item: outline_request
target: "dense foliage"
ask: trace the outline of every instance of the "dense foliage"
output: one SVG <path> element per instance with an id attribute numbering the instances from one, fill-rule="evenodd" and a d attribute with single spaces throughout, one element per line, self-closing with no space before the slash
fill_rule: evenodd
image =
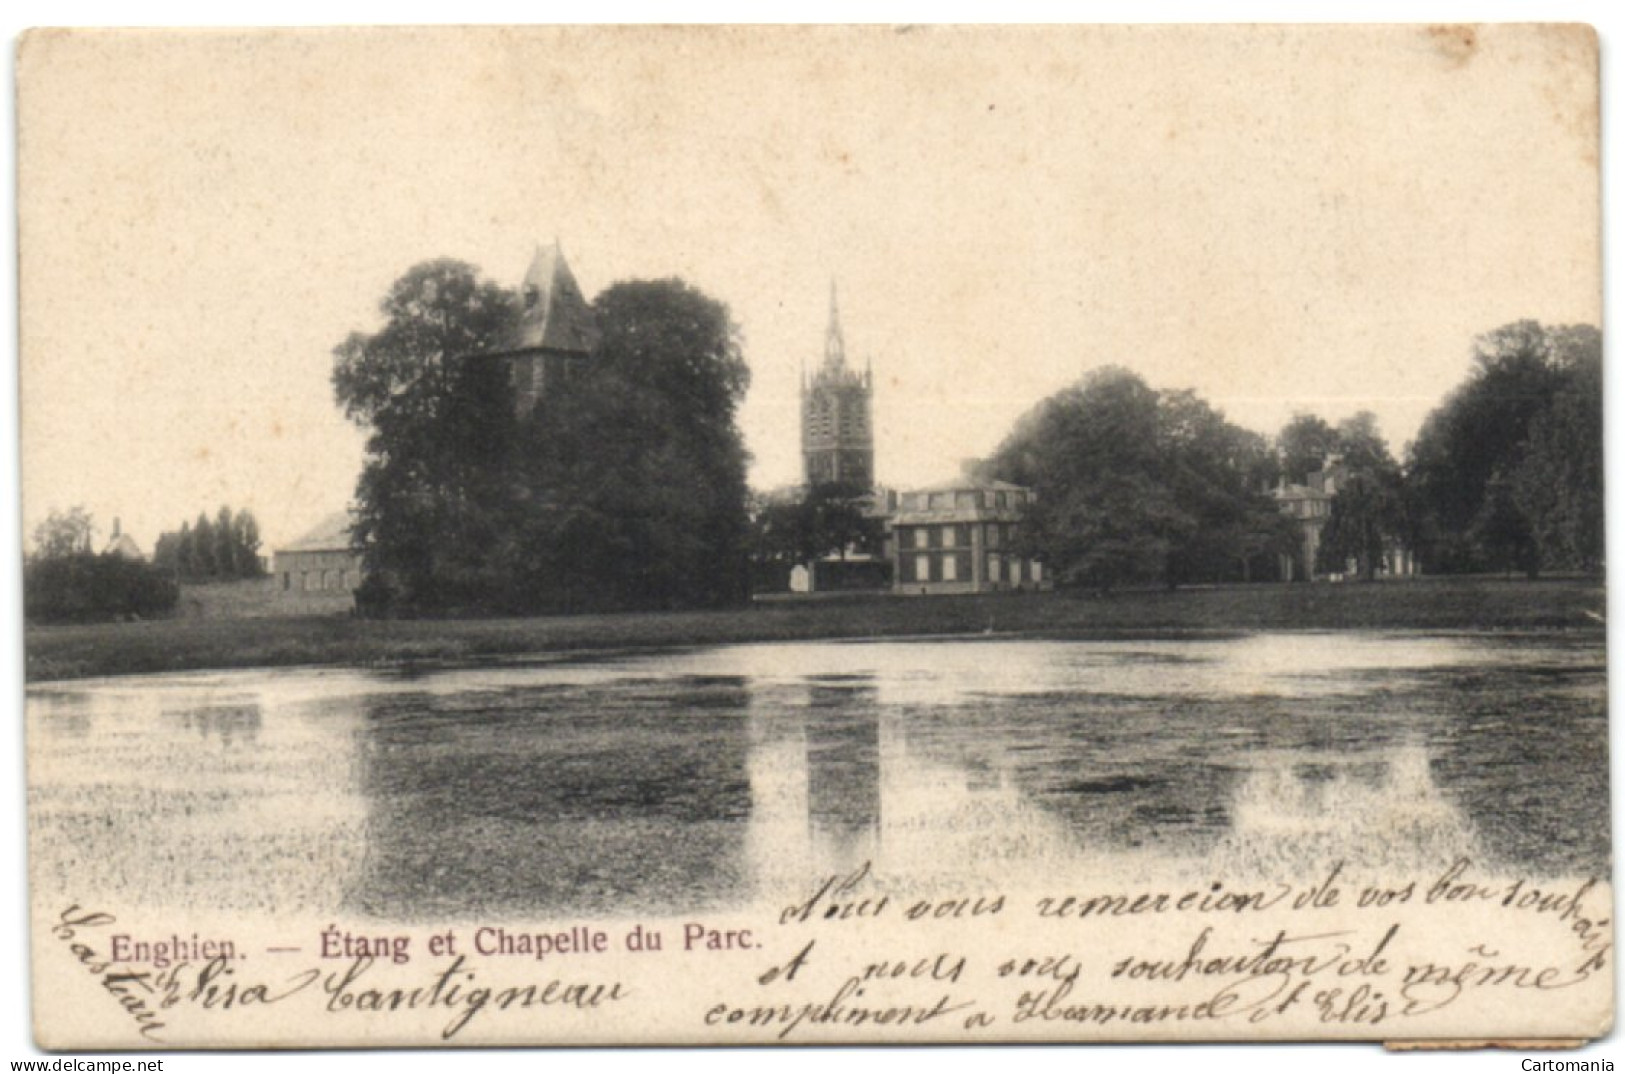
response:
<path id="1" fill-rule="evenodd" d="M 409 403 L 399 397 L 411 389 L 419 406 L 433 396 L 445 397 L 453 387 L 448 381 L 459 369 L 459 359 L 487 348 L 510 325 L 514 309 L 511 295 L 495 284 L 481 279 L 473 268 L 455 260 L 442 259 L 416 265 L 395 282 L 379 306 L 384 326 L 372 335 L 355 332 L 336 348 L 332 381 L 337 400 L 347 417 L 364 427 L 374 427 L 383 411 Z"/>
<path id="2" fill-rule="evenodd" d="M 1028 552 L 1043 557 L 1057 583 L 1105 590 L 1124 584 L 1181 584 L 1251 578 L 1272 568 L 1277 554 L 1296 548 L 1297 530 L 1264 491 L 1275 466 L 1264 438 L 1234 426 L 1191 392 L 1154 392 L 1136 374 L 1105 367 L 1029 411 L 985 466 L 988 476 L 1031 487 L 1037 496 L 1024 521 L 1022 540 Z"/>
<path id="3" fill-rule="evenodd" d="M 794 498 L 765 499 L 753 504 L 751 550 L 762 588 L 784 588 L 792 568 L 830 556 L 845 557 L 848 553 L 878 555 L 883 551 L 883 521 L 871 510 L 872 491 L 846 483 L 824 483 L 807 488 Z"/>
<path id="4" fill-rule="evenodd" d="M 1360 580 L 1372 580 L 1389 549 L 1409 545 L 1412 526 L 1405 511 L 1403 474 L 1379 432 L 1375 415 L 1362 411 L 1334 426 L 1311 414 L 1299 414 L 1284 428 L 1276 441 L 1284 478 L 1298 484 L 1311 481 L 1316 470 L 1332 480 L 1333 497 L 1330 515 L 1319 538 L 1317 563 L 1310 565 L 1322 573 L 1341 573 L 1351 568 Z"/>
<path id="5" fill-rule="evenodd" d="M 78 622 L 156 617 L 172 611 L 178 598 L 178 587 L 172 579 L 148 564 L 111 553 L 76 552 L 65 556 L 42 557 L 30 560 L 25 567 L 25 614 L 32 622 Z"/>
<path id="6" fill-rule="evenodd" d="M 222 506 L 213 520 L 205 512 L 200 512 L 194 524 L 183 522 L 179 529 L 162 533 L 154 544 L 153 565 L 178 580 L 188 582 L 258 578 L 266 573 L 260 556 L 261 539 L 257 519 L 247 510 L 232 511 L 228 506 Z"/>
<path id="7" fill-rule="evenodd" d="M 171 576 L 138 559 L 129 559 L 112 551 L 97 554 L 90 550 L 95 526 L 91 517 L 82 507 L 53 513 L 35 530 L 34 548 L 24 566 L 24 611 L 29 622 L 83 622 L 155 617 L 170 612 L 178 600 L 178 588 Z"/>
<path id="8" fill-rule="evenodd" d="M 441 261 L 415 268 L 397 283 L 382 307 L 387 325 L 374 336 L 352 335 L 336 352 L 334 390 L 344 411 L 373 431 L 358 491 L 358 540 L 368 574 L 362 604 L 426 612 L 483 611 L 521 612 L 712 606 L 740 601 L 747 593 L 746 455 L 734 418 L 749 377 L 726 307 L 677 280 L 617 283 L 593 302 L 603 344 L 577 374 L 549 385 L 532 414 L 517 414 L 503 363 L 477 354 L 508 325 L 516 304 L 467 265 Z"/>
<path id="9" fill-rule="evenodd" d="M 1370 579 L 1397 553 L 1413 554 L 1426 573 L 1560 569 L 1596 571 L 1603 558 L 1601 334 L 1589 326 L 1547 327 L 1528 321 L 1505 326 L 1475 339 L 1473 372 L 1428 418 L 1403 467 L 1394 459 L 1368 411 L 1334 425 L 1313 414 L 1298 414 L 1271 443 L 1230 424 L 1190 392 L 1156 392 L 1128 371 L 1107 367 L 1039 405 L 1022 419 L 987 465 L 988 475 L 1030 486 L 1039 494 L 1023 529 L 1027 551 L 1046 558 L 1058 583 L 1104 589 L 1123 584 L 1179 584 L 1267 577 L 1278 555 L 1298 555 L 1301 536 L 1264 491 L 1277 483 L 1308 484 L 1333 494 L 1312 568 Z"/>
<path id="10" fill-rule="evenodd" d="M 531 420 L 520 429 L 520 484 L 535 495 L 525 501 L 516 535 L 513 581 L 525 605 L 573 610 L 603 607 L 677 608 L 728 605 L 748 598 L 747 456 L 734 417 L 749 381 L 727 308 L 678 280 L 614 284 L 593 302 L 603 339 L 601 349 L 582 374 L 544 395 Z"/>
<path id="11" fill-rule="evenodd" d="M 1548 327 L 1526 320 L 1501 327 L 1476 339 L 1472 374 L 1428 417 L 1408 459 L 1408 508 L 1414 521 L 1416 545 L 1426 567 L 1433 573 L 1516 569 L 1532 575 L 1543 569 L 1597 570 L 1603 559 L 1602 357 L 1600 332 L 1589 326 Z"/>
<path id="12" fill-rule="evenodd" d="M 54 510 L 36 527 L 33 536 L 35 557 L 56 558 L 79 552 L 90 552 L 94 530 L 93 518 L 83 506 L 75 506 L 64 511 Z"/>

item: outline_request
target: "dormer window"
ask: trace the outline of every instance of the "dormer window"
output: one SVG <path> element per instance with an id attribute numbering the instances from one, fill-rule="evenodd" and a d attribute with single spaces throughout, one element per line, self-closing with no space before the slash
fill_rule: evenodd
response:
<path id="1" fill-rule="evenodd" d="M 539 289 L 534 286 L 528 286 L 524 291 L 523 297 L 524 301 L 524 309 L 528 311 L 536 306 L 539 301 Z"/>

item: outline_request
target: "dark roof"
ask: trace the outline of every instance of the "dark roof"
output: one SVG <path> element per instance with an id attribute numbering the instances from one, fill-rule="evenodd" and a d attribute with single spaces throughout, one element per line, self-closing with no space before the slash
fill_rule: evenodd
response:
<path id="1" fill-rule="evenodd" d="M 961 478 L 962 479 L 906 489 L 902 494 L 942 492 L 977 491 L 1010 491 L 1025 492 L 1029 491 L 1026 487 L 999 480 L 981 480 Z"/>
<path id="2" fill-rule="evenodd" d="M 349 551 L 351 547 L 350 528 L 355 521 L 349 511 L 341 511 L 326 517 L 314 528 L 298 539 L 274 550 L 278 552 L 329 551 Z"/>
<path id="3" fill-rule="evenodd" d="M 538 247 L 520 288 L 520 317 L 514 332 L 487 353 L 506 354 L 540 351 L 587 356 L 597 349 L 601 336 L 595 317 L 566 262 L 559 244 Z"/>

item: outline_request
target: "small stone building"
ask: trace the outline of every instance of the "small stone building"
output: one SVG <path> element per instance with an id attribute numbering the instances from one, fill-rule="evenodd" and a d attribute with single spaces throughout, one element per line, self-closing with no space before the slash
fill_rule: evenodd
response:
<path id="1" fill-rule="evenodd" d="M 351 592 L 360 585 L 362 578 L 362 559 L 351 547 L 350 529 L 354 521 L 348 511 L 329 516 L 304 536 L 274 551 L 272 571 L 275 583 L 280 590 L 302 592 L 335 591 Z"/>

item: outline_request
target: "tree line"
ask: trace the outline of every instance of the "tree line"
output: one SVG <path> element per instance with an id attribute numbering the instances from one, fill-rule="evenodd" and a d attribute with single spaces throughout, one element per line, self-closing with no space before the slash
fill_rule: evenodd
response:
<path id="1" fill-rule="evenodd" d="M 748 382 L 736 327 L 724 305 L 676 279 L 612 284 L 591 303 L 602 338 L 599 350 L 572 375 L 549 384 L 530 414 L 517 413 L 505 363 L 481 356 L 510 331 L 520 308 L 513 295 L 461 262 L 442 260 L 417 265 L 396 281 L 380 306 L 384 324 L 376 333 L 354 333 L 336 349 L 333 384 L 338 405 L 370 434 L 357 492 L 355 537 L 367 574 L 359 599 L 366 609 L 434 613 L 520 613 L 712 606 L 741 602 L 748 594 L 747 456 L 734 418 Z"/>
<path id="2" fill-rule="evenodd" d="M 24 612 L 29 622 L 77 622 L 154 617 L 171 613 L 180 593 L 174 579 L 140 559 L 128 558 L 111 548 L 100 553 L 94 551 L 95 524 L 92 515 L 80 505 L 66 510 L 53 510 L 33 532 L 33 549 L 24 563 Z"/>
<path id="3" fill-rule="evenodd" d="M 735 418 L 748 381 L 736 327 L 723 304 L 678 280 L 616 282 L 590 303 L 603 336 L 599 352 L 545 390 L 531 413 L 517 413 L 506 364 L 483 356 L 511 331 L 520 307 L 513 294 L 458 261 L 419 264 L 397 280 L 381 304 L 382 328 L 352 335 L 335 350 L 333 385 L 339 407 L 370 432 L 353 533 L 367 570 L 361 600 L 369 608 L 432 613 L 520 613 L 719 606 L 742 601 L 756 578 L 851 548 L 878 551 L 882 537 L 862 490 L 818 487 L 791 501 L 752 497 L 745 484 L 746 454 Z M 1192 391 L 1156 391 L 1125 368 L 1105 367 L 1033 407 L 980 467 L 980 476 L 1031 487 L 1037 494 L 1022 527 L 1020 551 L 1043 559 L 1059 585 L 1092 588 L 1268 580 L 1304 548 L 1299 522 L 1283 513 L 1276 491 L 1335 464 L 1336 487 L 1314 568 L 1373 577 L 1396 547 L 1408 550 L 1427 572 L 1599 568 L 1602 554 L 1600 335 L 1594 329 L 1519 322 L 1477 338 L 1471 375 L 1435 409 L 1402 461 L 1393 455 L 1369 412 L 1333 424 L 1313 414 L 1297 414 L 1273 439 L 1235 425 Z"/>
<path id="4" fill-rule="evenodd" d="M 1297 414 L 1272 441 L 1231 424 L 1191 391 L 1154 391 L 1132 372 L 1113 367 L 1098 370 L 1030 410 L 983 465 L 983 475 L 1029 486 L 1038 494 L 1024 525 L 1023 550 L 1046 560 L 1058 584 L 1107 589 L 1117 585 L 1241 581 L 1272 576 L 1275 564 L 1303 548 L 1299 523 L 1284 516 L 1270 490 L 1285 483 L 1303 485 L 1317 472 L 1335 476 L 1330 514 L 1321 533 L 1317 563 L 1301 566 L 1371 578 L 1396 548 L 1411 554 L 1425 573 L 1597 571 L 1603 561 L 1602 406 L 1601 336 L 1592 326 L 1548 327 L 1526 320 L 1485 333 L 1473 342 L 1473 366 L 1467 378 L 1431 413 L 1402 462 L 1395 459 L 1368 411 L 1334 425 L 1313 414 Z"/>
<path id="5" fill-rule="evenodd" d="M 153 565 L 181 581 L 192 582 L 263 578 L 265 570 L 260 554 L 261 540 L 258 522 L 252 513 L 242 508 L 234 512 L 223 504 L 212 521 L 206 512 L 200 512 L 194 522 L 183 522 L 178 529 L 162 533 L 154 544 Z"/>
<path id="6" fill-rule="evenodd" d="M 1266 438 L 1232 424 L 1191 391 L 1156 392 L 1134 373 L 1114 366 L 1092 372 L 1079 384 L 1051 396 L 1025 415 L 982 467 L 983 476 L 1027 486 L 1037 494 L 1023 521 L 1019 550 L 1044 560 L 1057 585 L 1105 590 L 1124 585 L 1241 581 L 1268 576 L 1280 554 L 1291 554 L 1299 538 L 1294 522 L 1284 516 L 1268 492 L 1279 470 Z"/>
<path id="7" fill-rule="evenodd" d="M 1604 558 L 1602 345 L 1600 331 L 1588 325 L 1550 327 L 1524 320 L 1489 332 L 1474 340 L 1472 372 L 1428 418 L 1407 457 L 1403 523 L 1428 569 L 1439 572 L 1568 570 L 1597 571 Z"/>

